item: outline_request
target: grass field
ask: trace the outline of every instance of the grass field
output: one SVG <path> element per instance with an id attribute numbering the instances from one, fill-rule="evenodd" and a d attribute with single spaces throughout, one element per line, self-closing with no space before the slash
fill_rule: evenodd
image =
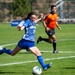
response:
<path id="1" fill-rule="evenodd" d="M 46 63 L 52 62 L 53 63 L 51 68 L 46 71 L 43 71 L 41 75 L 75 75 L 75 25 L 73 24 L 62 24 L 60 25 L 62 29 L 61 31 L 56 28 L 57 44 L 57 50 L 60 52 L 56 54 L 53 54 L 52 51 L 53 49 L 51 44 L 45 42 L 41 42 L 38 44 L 35 45 L 40 49 L 40 50 L 42 53 L 44 59 Z M 32 53 L 28 52 L 27 52 L 24 50 L 20 51 L 19 53 L 12 57 L 12 56 L 6 54 L 0 55 L 0 75 L 32 75 L 32 68 L 37 65 L 41 67 L 39 63 L 38 63 L 36 58 Z M 21 38 L 24 32 L 25 31 L 18 31 L 16 27 L 11 27 L 10 24 L 8 24 L 0 23 L 0 47 L 5 47 L 9 49 L 13 49 L 16 45 L 17 43 Z M 37 39 L 40 35 L 43 37 L 47 37 L 47 36 L 44 31 L 44 27 L 41 25 L 38 26 L 37 24 L 36 37 L 36 41 Z"/>

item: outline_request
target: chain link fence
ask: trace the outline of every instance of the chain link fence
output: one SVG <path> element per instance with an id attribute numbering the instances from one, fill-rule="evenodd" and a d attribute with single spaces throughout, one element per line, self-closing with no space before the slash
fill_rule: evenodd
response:
<path id="1" fill-rule="evenodd" d="M 0 22 L 7 22 L 11 21 L 12 17 L 11 10 L 12 12 L 13 6 L 13 1 L 9 2 L 10 1 L 6 2 L 5 1 L 5 0 L 4 1 L 0 1 Z"/>
<path id="2" fill-rule="evenodd" d="M 75 23 L 75 0 L 64 0 L 63 6 L 62 7 L 62 11 L 59 7 L 58 10 L 57 9 L 58 13 L 60 20 L 59 18 L 59 23 Z"/>
<path id="3" fill-rule="evenodd" d="M 60 24 L 63 20 L 65 24 L 66 20 L 69 24 L 70 21 L 70 23 L 74 22 L 75 24 L 75 8 L 74 10 L 75 6 L 75 0 L 61 0 L 64 2 L 62 7 L 62 11 L 59 6 L 57 9 L 57 12 L 59 16 L 60 19 L 59 20 Z M 8 22 L 12 20 L 13 19 L 13 15 L 11 13 L 12 8 L 13 10 L 13 0 L 12 1 L 12 2 L 0 2 L 0 22 Z M 30 2 L 32 9 L 32 11 L 35 11 L 37 13 L 41 13 L 41 12 L 45 14 L 48 14 L 46 13 L 50 12 L 50 7 L 53 3 L 54 5 L 56 1 L 57 1 L 59 0 L 54 0 L 51 4 L 50 0 L 48 2 L 45 0 L 46 1 L 40 0 L 39 1 L 38 3 L 37 1 L 37 3 L 33 1 L 34 2 Z M 61 15 L 61 13 L 62 13 L 62 14 Z M 62 16 L 62 17 L 61 18 L 61 16 Z"/>

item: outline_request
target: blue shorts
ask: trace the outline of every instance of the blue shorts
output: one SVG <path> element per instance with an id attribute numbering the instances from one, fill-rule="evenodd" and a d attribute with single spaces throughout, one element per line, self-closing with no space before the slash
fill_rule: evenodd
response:
<path id="1" fill-rule="evenodd" d="M 35 42 L 34 41 L 24 40 L 26 39 L 22 39 L 18 42 L 18 46 L 22 49 L 28 49 L 35 46 Z"/>

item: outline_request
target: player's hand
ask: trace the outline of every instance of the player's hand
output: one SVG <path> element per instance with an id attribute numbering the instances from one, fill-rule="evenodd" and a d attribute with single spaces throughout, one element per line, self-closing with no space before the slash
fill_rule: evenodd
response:
<path id="1" fill-rule="evenodd" d="M 17 27 L 19 31 L 21 30 L 21 26 L 19 26 Z"/>
<path id="2" fill-rule="evenodd" d="M 42 20 L 43 16 L 43 14 L 42 12 L 39 16 L 39 18 L 41 18 Z"/>
<path id="3" fill-rule="evenodd" d="M 61 27 L 59 27 L 59 30 L 61 30 Z"/>
<path id="4" fill-rule="evenodd" d="M 51 30 L 47 27 L 45 28 L 47 32 L 48 31 Z"/>

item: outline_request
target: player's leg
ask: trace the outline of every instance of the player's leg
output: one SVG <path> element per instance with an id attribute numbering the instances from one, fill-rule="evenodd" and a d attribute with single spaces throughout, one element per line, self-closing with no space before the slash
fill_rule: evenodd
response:
<path id="1" fill-rule="evenodd" d="M 53 49 L 53 53 L 58 53 L 58 50 L 57 52 L 56 47 L 57 43 L 55 33 L 55 29 L 51 29 L 49 33 L 49 38 L 51 43 L 52 41 Z"/>
<path id="2" fill-rule="evenodd" d="M 19 52 L 21 50 L 24 43 L 24 40 L 23 39 L 19 41 L 17 45 L 13 50 L 4 48 L 1 50 L 0 49 L 0 54 L 1 54 L 5 53 L 13 56 Z"/>
<path id="3" fill-rule="evenodd" d="M 42 38 L 40 35 L 37 41 L 37 45 L 40 41 L 44 41 L 48 43 L 52 43 L 53 41 L 52 37 L 51 36 L 47 34 L 48 36 L 48 38 Z"/>
<path id="4" fill-rule="evenodd" d="M 39 38 L 37 40 L 37 45 L 40 41 L 44 41 L 49 43 L 49 39 L 47 38 L 42 38 L 40 35 Z"/>
<path id="5" fill-rule="evenodd" d="M 30 48 L 30 51 L 37 56 L 38 61 L 43 68 L 45 70 L 47 70 L 50 66 L 51 68 L 51 63 L 47 64 L 45 64 L 44 60 L 38 48 L 37 47 L 34 47 Z"/>
<path id="6" fill-rule="evenodd" d="M 18 53 L 21 49 L 19 46 L 16 46 L 14 49 L 14 50 L 3 48 L 4 49 L 0 50 L 0 54 L 1 54 L 5 53 L 13 56 Z"/>
<path id="7" fill-rule="evenodd" d="M 52 46 L 53 44 L 53 53 L 58 53 L 57 49 L 56 48 L 57 42 L 55 34 L 53 35 L 52 36 L 53 42 Z"/>
<path id="8" fill-rule="evenodd" d="M 11 54 L 12 50 L 4 48 L 0 50 L 0 55 L 4 53 L 9 54 Z"/>
<path id="9" fill-rule="evenodd" d="M 11 54 L 13 56 L 18 53 L 21 49 L 25 49 L 27 44 L 27 41 L 23 39 L 21 39 L 18 43 L 16 47 L 14 49 Z"/>
<path id="10" fill-rule="evenodd" d="M 49 38 L 44 38 L 40 36 L 39 37 L 37 40 L 37 45 L 40 41 L 44 41 L 50 43 L 49 40 Z M 51 31 L 45 31 L 48 36 L 49 36 L 49 32 Z"/>
<path id="11" fill-rule="evenodd" d="M 45 31 L 48 36 L 48 38 L 42 38 L 40 35 L 37 41 L 38 44 L 40 41 L 44 41 L 50 43 L 52 43 L 53 42 L 52 37 L 53 34 L 55 34 L 55 30 L 53 29 L 48 30 L 50 31 Z"/>
<path id="12" fill-rule="evenodd" d="M 18 45 L 13 49 L 15 50 L 12 50 L 11 55 L 13 56 L 17 54 L 21 49 Z"/>

